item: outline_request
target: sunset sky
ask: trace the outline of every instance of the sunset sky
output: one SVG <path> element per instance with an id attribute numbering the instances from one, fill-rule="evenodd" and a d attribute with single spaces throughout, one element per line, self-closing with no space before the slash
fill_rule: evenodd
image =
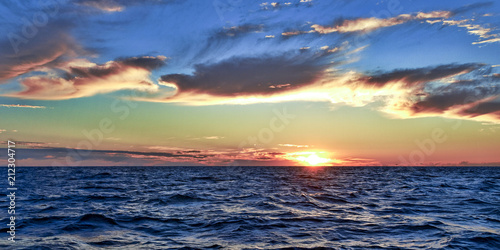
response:
<path id="1" fill-rule="evenodd" d="M 0 1 L 0 140 L 3 149 L 9 139 L 18 143 L 17 162 L 19 166 L 72 166 L 271 165 L 500 165 L 500 3 L 464 0 L 428 1 L 299 0 L 274 2 L 231 0 L 184 1 L 178 0 L 54 0 L 50 1 Z"/>

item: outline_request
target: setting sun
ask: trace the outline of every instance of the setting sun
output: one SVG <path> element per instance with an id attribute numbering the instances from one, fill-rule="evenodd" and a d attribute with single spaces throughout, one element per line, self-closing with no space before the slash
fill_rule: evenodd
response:
<path id="1" fill-rule="evenodd" d="M 332 160 L 324 156 L 326 152 L 298 152 L 294 153 L 289 153 L 286 158 L 297 161 L 302 165 L 312 166 L 316 166 L 332 162 Z"/>
<path id="2" fill-rule="evenodd" d="M 309 165 L 314 166 L 319 164 L 323 164 L 328 162 L 331 160 L 324 158 L 322 158 L 314 154 L 313 154 L 306 157 L 301 157 L 297 158 L 298 160 L 306 162 Z"/>
<path id="3" fill-rule="evenodd" d="M 229 248 L 246 249 L 412 249 L 421 248 L 500 249 L 500 0 L 283 0 L 279 1 L 211 0 L 0 0 L 0 91 L 0 163 L 3 173 L 4 213 L 0 249 L 78 248 L 155 249 Z"/>

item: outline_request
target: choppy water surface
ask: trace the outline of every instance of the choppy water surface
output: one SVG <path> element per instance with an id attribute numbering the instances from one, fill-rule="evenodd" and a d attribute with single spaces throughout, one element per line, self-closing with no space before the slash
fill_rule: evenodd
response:
<path id="1" fill-rule="evenodd" d="M 390 249 L 399 248 L 415 249 L 428 248 L 481 249 L 500 249 L 500 168 L 488 167 L 481 168 L 451 167 L 436 168 L 346 167 L 317 168 L 283 167 L 251 167 L 238 169 L 223 167 L 115 167 L 69 168 L 18 168 L 17 178 L 18 220 L 16 248 L 76 249 L 109 248 L 132 249 L 187 248 L 274 249 L 294 247 L 307 248 L 319 247 L 349 249 L 384 248 Z M 13 247 L 6 241 L 7 235 L 4 221 L 3 238 L 0 248 Z M 4 197 L 1 204 L 6 209 L 7 201 Z"/>

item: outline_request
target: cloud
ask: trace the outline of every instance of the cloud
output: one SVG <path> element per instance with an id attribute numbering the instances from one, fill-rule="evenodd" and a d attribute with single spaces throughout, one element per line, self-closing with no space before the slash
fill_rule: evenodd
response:
<path id="1" fill-rule="evenodd" d="M 304 148 L 311 147 L 308 145 L 304 145 L 288 144 L 278 144 L 279 146 L 284 147 L 291 147 L 298 148 L 302 148 L 306 147 Z"/>
<path id="2" fill-rule="evenodd" d="M 491 122 L 500 122 L 497 115 L 496 104 L 491 104 L 491 98 L 500 95 L 499 74 L 494 72 L 495 68 L 487 65 L 475 63 L 459 64 L 447 64 L 421 68 L 399 69 L 387 72 L 365 73 L 338 70 L 328 62 L 332 58 L 318 52 L 330 49 L 328 47 L 304 57 L 290 56 L 280 56 L 269 58 L 235 58 L 208 65 L 198 65 L 192 75 L 176 74 L 164 75 L 159 84 L 175 88 L 177 93 L 169 98 L 142 101 L 170 102 L 191 105 L 206 105 L 271 103 L 297 101 L 329 102 L 335 105 L 364 106 L 371 103 L 381 103 L 376 109 L 398 118 L 406 118 L 428 116 L 439 116 Z M 318 60 L 312 60 L 312 54 L 326 61 L 318 64 Z M 477 111 L 470 111 L 473 106 L 478 106 Z"/>
<path id="3" fill-rule="evenodd" d="M 16 144 L 16 148 L 21 149 L 25 149 L 29 148 L 34 149 L 38 149 L 53 148 L 54 146 L 60 144 L 58 143 L 46 142 L 42 142 L 24 141 L 20 141 L 16 140 L 15 142 Z M 17 132 L 17 130 L 13 130 L 10 132 Z M 0 142 L 1 144 L 8 143 L 6 142 Z"/>
<path id="4" fill-rule="evenodd" d="M 415 14 L 402 14 L 395 17 L 383 19 L 374 17 L 353 19 L 340 19 L 335 22 L 333 26 L 325 26 L 317 24 L 311 25 L 312 30 L 308 31 L 290 31 L 281 33 L 284 36 L 290 36 L 308 33 L 317 33 L 321 34 L 338 33 L 365 32 L 370 32 L 381 28 L 393 26 L 405 23 L 414 20 L 420 20 L 442 18 L 449 18 L 454 14 L 449 11 L 434 11 L 432 12 L 419 12 Z"/>
<path id="5" fill-rule="evenodd" d="M 0 83 L 12 78 L 34 71 L 42 71 L 48 68 L 60 65 L 68 58 L 75 57 L 79 55 L 89 55 L 69 34 L 70 22 L 62 21 L 51 21 L 47 26 L 40 29 L 32 39 L 27 39 L 15 33 L 6 34 L 10 41 L 5 41 L 0 44 Z"/>
<path id="6" fill-rule="evenodd" d="M 492 6 L 493 4 L 494 6 L 494 2 L 490 1 L 488 2 L 480 2 L 466 5 L 462 7 L 458 8 L 454 10 L 453 11 L 454 14 L 459 14 L 472 10 L 479 8 L 483 8 Z"/>
<path id="7" fill-rule="evenodd" d="M 202 137 L 191 137 L 187 139 L 189 140 L 216 140 L 223 139 L 226 137 L 222 136 L 206 136 Z M 166 148 L 164 147 L 154 147 L 157 149 Z M 167 147 L 166 149 L 168 149 Z"/>
<path id="8" fill-rule="evenodd" d="M 491 114 L 499 120 L 500 120 L 500 100 L 496 100 L 498 101 L 486 101 L 474 103 L 474 105 L 472 105 L 460 111 L 460 114 L 466 116 L 475 117 L 483 115 L 487 115 Z M 497 94 L 500 94 L 500 91 L 497 91 Z"/>
<path id="9" fill-rule="evenodd" d="M 140 56 L 142 57 L 137 57 L 121 58 L 117 60 L 117 62 L 123 64 L 123 65 L 137 68 L 141 68 L 149 70 L 154 70 L 163 66 L 168 58 L 164 56 Z"/>
<path id="10" fill-rule="evenodd" d="M 370 92 L 374 95 L 380 94 L 380 100 L 385 103 L 379 110 L 400 118 L 435 116 L 500 123 L 500 107 L 498 98 L 500 94 L 500 79 L 496 73 L 491 72 L 492 67 L 479 64 L 470 64 L 456 65 L 452 64 L 418 69 L 405 69 L 372 76 L 361 77 L 357 89 Z"/>
<path id="11" fill-rule="evenodd" d="M 293 36 L 302 34 L 311 33 L 310 31 L 303 31 L 294 30 L 290 31 L 282 32 L 282 36 Z"/>
<path id="12" fill-rule="evenodd" d="M 239 166 L 244 165 L 280 165 L 287 166 L 294 165 L 293 161 L 286 160 L 281 157 L 284 153 L 270 151 L 262 149 L 257 150 L 253 149 L 245 149 L 240 151 L 228 150 L 223 151 L 203 150 L 186 149 L 174 151 L 162 152 L 153 152 L 110 150 L 88 150 L 68 148 L 55 148 L 34 146 L 34 148 L 22 148 L 18 149 L 20 153 L 17 159 L 22 166 L 111 166 L 115 165 L 120 166 L 134 165 L 149 166 L 173 166 L 202 165 L 221 166 L 236 162 Z"/>
<path id="13" fill-rule="evenodd" d="M 144 4 L 169 4 L 177 1 L 175 0 L 75 0 L 74 3 L 81 6 L 85 6 L 106 12 L 120 12 L 124 11 L 127 7 L 135 5 Z"/>
<path id="14" fill-rule="evenodd" d="M 399 69 L 391 72 L 367 76 L 360 79 L 362 84 L 377 87 L 382 87 L 387 84 L 402 83 L 403 86 L 408 87 L 440 79 L 470 72 L 482 66 L 478 64 L 463 64 L 459 65 L 455 64 L 449 64 L 447 65 L 441 65 L 433 67 L 429 67 L 414 69 Z"/>
<path id="15" fill-rule="evenodd" d="M 333 33 L 371 32 L 381 28 L 394 26 L 417 20 L 423 20 L 430 24 L 441 23 L 444 25 L 451 25 L 466 28 L 468 33 L 479 36 L 480 38 L 485 40 L 471 43 L 474 44 L 480 44 L 500 42 L 500 38 L 498 34 L 490 34 L 495 28 L 489 28 L 476 24 L 469 23 L 476 20 L 475 19 L 453 20 L 447 20 L 457 14 L 472 9 L 491 5 L 491 3 L 478 3 L 480 4 L 469 5 L 454 11 L 443 11 L 421 12 L 413 14 L 401 14 L 395 17 L 387 18 L 381 18 L 373 17 L 353 19 L 337 19 L 332 26 L 325 26 L 317 24 L 311 25 L 311 30 L 307 31 L 295 30 L 284 31 L 281 35 L 287 37 L 310 33 L 328 34 Z"/>
<path id="16" fill-rule="evenodd" d="M 210 140 L 215 140 L 222 139 L 225 137 L 219 136 L 207 136 L 203 137 L 203 139 Z"/>
<path id="17" fill-rule="evenodd" d="M 338 24 L 330 27 L 315 24 L 310 27 L 314 30 L 312 31 L 322 34 L 327 34 L 336 32 L 341 33 L 354 32 L 358 32 L 362 31 L 365 32 L 372 31 L 379 28 L 397 25 L 397 24 L 401 24 L 410 20 L 410 16 L 406 15 L 402 15 L 392 18 L 386 19 L 382 19 L 373 17 L 367 18 L 363 18 L 351 20 L 342 20 L 338 21 L 337 20 Z"/>
<path id="18" fill-rule="evenodd" d="M 64 72 L 55 76 L 48 74 L 40 76 L 32 76 L 21 79 L 21 85 L 25 88 L 21 92 L 6 94 L 5 96 L 29 99 L 52 100 L 60 100 L 92 96 L 101 93 L 106 93 L 126 89 L 132 89 L 144 91 L 155 91 L 159 87 L 149 79 L 151 71 L 163 65 L 166 57 L 162 56 L 154 57 L 145 56 L 120 59 L 100 65 L 84 60 L 77 60 L 69 62 L 59 67 L 59 70 Z"/>
<path id="19" fill-rule="evenodd" d="M 186 151 L 168 152 L 144 152 L 124 151 L 99 150 L 100 153 L 104 153 L 108 155 L 120 155 L 133 158 L 182 158 L 197 159 L 201 159 L 214 156 L 214 154 L 202 154 L 201 151 L 196 151 L 190 150 Z"/>
<path id="20" fill-rule="evenodd" d="M 494 38 L 481 41 L 477 42 L 473 42 L 472 44 L 480 44 L 489 43 L 500 42 L 500 37 L 496 37 L 498 38 Z"/>
<path id="21" fill-rule="evenodd" d="M 455 26 L 467 29 L 468 34 L 479 36 L 479 38 L 484 39 L 481 41 L 471 43 L 475 45 L 478 44 L 500 42 L 499 34 L 491 34 L 492 31 L 494 31 L 494 28 L 487 28 L 481 25 L 477 24 L 471 24 L 475 19 L 452 20 L 447 20 L 441 19 L 443 20 L 427 20 L 428 23 L 432 24 L 437 23 L 441 23 L 442 25 Z"/>
<path id="22" fill-rule="evenodd" d="M 280 3 L 276 2 L 270 2 L 272 3 L 265 2 L 260 4 L 262 10 L 264 10 L 277 9 L 281 7 Z"/>
<path id="23" fill-rule="evenodd" d="M 284 154 L 277 152 L 273 152 L 263 149 L 244 149 L 240 151 L 227 150 L 223 151 L 184 149 L 184 150 L 165 152 L 133 152 L 123 151 L 121 152 L 111 151 L 107 154 L 113 155 L 118 153 L 125 157 L 130 158 L 150 159 L 159 160 L 163 162 L 168 162 L 182 164 L 187 162 L 196 163 L 207 165 L 225 165 L 235 161 L 242 161 L 267 162 L 275 160 L 282 160 L 279 156 Z"/>
<path id="24" fill-rule="evenodd" d="M 363 86 L 381 88 L 387 90 L 388 95 L 382 110 L 396 115 L 403 118 L 438 115 L 451 118 L 461 118 L 500 123 L 500 111 L 497 98 L 500 94 L 500 80 L 495 73 L 485 75 L 492 67 L 476 64 L 465 64 L 461 65 L 444 65 L 428 68 L 405 70 L 399 70 L 366 78 L 358 83 Z"/>
<path id="25" fill-rule="evenodd" d="M 264 25 L 247 24 L 237 26 L 225 27 L 221 30 L 217 31 L 214 36 L 216 37 L 214 38 L 229 37 L 235 37 L 250 33 L 258 33 L 263 31 L 264 27 Z"/>
<path id="26" fill-rule="evenodd" d="M 308 6 L 312 6 L 312 0 L 301 0 L 301 1 L 293 3 L 291 2 L 264 2 L 259 5 L 263 11 L 273 11 L 278 10 L 282 8 L 299 7 L 302 5 Z"/>
<path id="27" fill-rule="evenodd" d="M 196 65 L 193 75 L 179 74 L 169 74 L 161 77 L 161 83 L 170 86 L 174 86 L 177 90 L 177 96 L 183 96 L 187 94 L 207 94 L 215 96 L 269 95 L 275 93 L 298 88 L 311 84 L 325 75 L 324 71 L 330 64 L 328 57 L 328 53 L 322 53 L 318 54 L 310 53 L 306 55 L 302 54 L 286 54 L 278 56 L 250 57 L 235 57 L 212 64 L 202 65 Z"/>
<path id="28" fill-rule="evenodd" d="M 95 8 L 103 11 L 110 12 L 120 12 L 122 11 L 126 8 L 115 1 L 111 0 L 79 0 L 81 1 L 76 1 L 75 3 L 83 6 L 87 6 Z"/>
<path id="29" fill-rule="evenodd" d="M 205 38 L 206 42 L 202 43 L 195 43 L 201 45 L 196 53 L 192 57 L 188 57 L 184 56 L 187 64 L 191 64 L 194 62 L 198 62 L 206 60 L 212 60 L 212 57 L 214 54 L 219 55 L 224 55 L 227 51 L 236 46 L 239 42 L 243 42 L 250 36 L 254 33 L 254 38 L 262 38 L 263 34 L 259 34 L 265 31 L 265 26 L 261 24 L 246 23 L 244 24 L 227 27 L 218 28 L 212 31 L 206 39 Z M 265 38 L 269 39 L 274 37 L 265 36 Z M 192 45 L 188 45 L 191 47 Z"/>
<path id="30" fill-rule="evenodd" d="M 24 166 L 225 166 L 292 166 L 305 164 L 301 157 L 319 153 L 321 157 L 329 152 L 318 152 L 314 151 L 308 152 L 303 151 L 281 152 L 265 149 L 248 148 L 240 150 L 229 150 L 221 151 L 188 149 L 166 152 L 150 152 L 134 151 L 112 150 L 91 150 L 93 151 L 78 149 L 54 147 L 39 147 L 37 148 L 19 148 L 18 156 L 15 161 Z M 376 160 L 349 156 L 351 157 L 342 157 L 328 158 L 329 161 L 323 165 L 342 166 L 373 166 L 384 165 Z M 473 163 L 463 163 L 466 164 L 475 164 Z"/>
<path id="31" fill-rule="evenodd" d="M 25 105 L 17 104 L 0 104 L 0 107 L 4 107 L 13 108 L 11 107 L 18 108 L 23 108 L 40 109 L 46 109 L 46 107 L 44 106 Z"/>
<path id="32" fill-rule="evenodd" d="M 446 92 L 436 91 L 431 93 L 420 101 L 412 103 L 407 108 L 415 114 L 427 113 L 431 113 L 441 114 L 450 109 L 455 108 L 462 109 L 470 105 L 466 105 L 478 101 L 476 95 L 473 91 L 461 89 L 453 89 L 452 91 Z M 492 94 L 497 94 L 500 92 L 497 90 L 493 90 L 494 92 L 488 94 L 488 96 Z M 458 114 L 467 114 L 468 112 L 459 111 Z M 484 114 L 494 112 L 491 108 L 489 112 L 481 113 Z"/>
<path id="33" fill-rule="evenodd" d="M 443 18 L 447 18 L 451 17 L 454 13 L 449 11 L 433 11 L 431 12 L 426 12 L 428 13 L 422 12 L 418 12 L 415 16 L 416 19 L 424 19 Z"/>

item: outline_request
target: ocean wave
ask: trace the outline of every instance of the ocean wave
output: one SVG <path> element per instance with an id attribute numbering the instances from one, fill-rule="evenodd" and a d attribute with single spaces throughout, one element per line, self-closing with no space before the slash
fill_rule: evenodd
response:
<path id="1" fill-rule="evenodd" d="M 134 167 L 112 168 L 61 168 L 57 179 L 45 174 L 46 168 L 19 168 L 19 179 L 36 181 L 20 181 L 18 220 L 19 245 L 29 249 L 96 249 L 100 248 L 133 249 L 307 249 L 442 249 L 500 249 L 500 168 L 348 168 L 249 167 L 239 171 L 229 171 L 224 167 L 163 167 L 146 168 Z M 0 249 L 10 246 L 0 241 Z M 3 226 L 1 231 L 6 234 L 9 229 Z"/>

